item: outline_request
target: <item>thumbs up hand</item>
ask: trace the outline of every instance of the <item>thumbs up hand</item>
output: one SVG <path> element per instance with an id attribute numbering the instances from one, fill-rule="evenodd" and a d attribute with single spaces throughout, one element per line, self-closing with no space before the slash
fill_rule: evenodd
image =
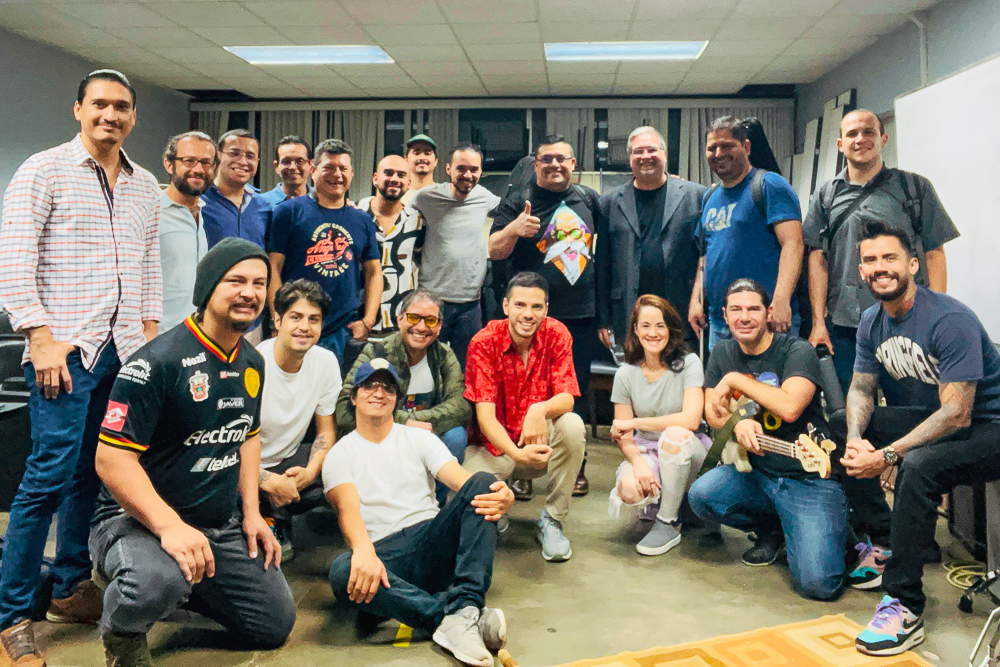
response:
<path id="1" fill-rule="evenodd" d="M 511 223 L 511 227 L 516 235 L 523 238 L 532 238 L 537 234 L 540 228 L 540 218 L 531 215 L 531 206 L 530 201 L 526 201 L 523 212 Z"/>

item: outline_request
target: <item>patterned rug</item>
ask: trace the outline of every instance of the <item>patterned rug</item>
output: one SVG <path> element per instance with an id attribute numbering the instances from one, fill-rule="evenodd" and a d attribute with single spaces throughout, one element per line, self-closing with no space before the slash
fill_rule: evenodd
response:
<path id="1" fill-rule="evenodd" d="M 889 658 L 875 658 L 858 653 L 854 646 L 854 639 L 862 627 L 842 615 L 836 615 L 803 622 L 756 630 L 736 635 L 720 636 L 705 640 L 635 652 L 627 652 L 603 658 L 577 661 L 561 667 L 835 667 L 933 667 L 913 652 Z"/>

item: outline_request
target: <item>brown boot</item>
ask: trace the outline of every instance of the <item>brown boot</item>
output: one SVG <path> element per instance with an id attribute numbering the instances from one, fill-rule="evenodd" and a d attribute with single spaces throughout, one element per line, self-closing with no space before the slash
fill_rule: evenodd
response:
<path id="1" fill-rule="evenodd" d="M 582 466 L 575 481 L 572 493 L 574 497 L 587 495 L 589 492 L 589 482 L 585 474 L 586 461 L 585 460 Z"/>
<path id="2" fill-rule="evenodd" d="M 88 579 L 78 584 L 71 596 L 61 599 L 52 599 L 51 603 L 46 615 L 48 621 L 54 623 L 81 623 L 95 625 L 99 622 L 103 609 L 103 592 L 93 581 Z"/>
<path id="3" fill-rule="evenodd" d="M 519 501 L 531 501 L 533 494 L 533 487 L 531 479 L 512 479 L 510 483 L 510 487 L 515 495 L 515 499 Z"/>
<path id="4" fill-rule="evenodd" d="M 33 630 L 33 626 L 31 620 L 25 620 L 0 633 L 0 667 L 46 667 L 47 664 L 43 656 L 36 646 Z"/>

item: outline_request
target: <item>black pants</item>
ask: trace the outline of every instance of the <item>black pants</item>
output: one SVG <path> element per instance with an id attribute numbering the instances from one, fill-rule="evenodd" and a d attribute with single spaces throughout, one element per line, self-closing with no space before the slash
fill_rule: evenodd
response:
<path id="1" fill-rule="evenodd" d="M 582 319 L 568 319 L 560 320 L 567 328 L 572 337 L 572 352 L 574 368 L 580 392 L 580 396 L 575 399 L 574 412 L 586 419 L 587 402 L 586 398 L 590 380 L 592 362 L 598 360 L 606 358 L 610 361 L 610 355 L 607 349 L 601 342 L 598 335 L 595 318 L 586 318 Z"/>
<path id="2" fill-rule="evenodd" d="M 273 518 L 278 521 L 290 521 L 292 516 L 304 513 L 310 510 L 327 504 L 323 491 L 322 475 L 318 474 L 315 480 L 308 486 L 299 492 L 300 500 L 275 509 L 271 504 L 269 495 L 262 491 L 259 495 L 260 509 L 262 516 Z M 292 467 L 307 467 L 312 443 L 302 443 L 293 455 L 285 459 L 267 470 L 272 473 L 280 475 Z"/>
<path id="3" fill-rule="evenodd" d="M 481 305 L 479 299 L 466 303 L 457 303 L 445 302 L 441 313 L 443 320 L 441 331 L 438 337 L 440 341 L 449 345 L 456 356 L 463 370 L 465 370 L 467 350 L 472 337 L 483 328 Z"/>
<path id="4" fill-rule="evenodd" d="M 434 630 L 446 615 L 454 614 L 466 606 L 473 606 L 480 610 L 485 604 L 485 595 L 491 584 L 497 529 L 495 522 L 487 522 L 470 503 L 476 495 L 488 493 L 496 478 L 488 473 L 480 472 L 473 475 L 434 518 L 403 529 L 374 543 L 376 553 L 386 568 L 391 588 L 380 587 L 369 604 L 348 603 L 369 615 L 380 619 L 393 618 L 412 627 Z M 352 552 L 340 554 L 333 562 L 329 577 L 334 594 L 339 600 L 348 601 L 347 588 L 350 577 Z"/>

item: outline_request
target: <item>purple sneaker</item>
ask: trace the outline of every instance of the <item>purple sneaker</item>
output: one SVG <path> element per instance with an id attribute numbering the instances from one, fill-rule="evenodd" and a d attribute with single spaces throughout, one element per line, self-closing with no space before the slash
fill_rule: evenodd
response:
<path id="1" fill-rule="evenodd" d="M 872 620 L 856 639 L 856 649 L 863 654 L 878 656 L 890 656 L 900 654 L 922 643 L 925 637 L 923 620 L 903 605 L 896 599 L 886 595 L 878 605 Z"/>

